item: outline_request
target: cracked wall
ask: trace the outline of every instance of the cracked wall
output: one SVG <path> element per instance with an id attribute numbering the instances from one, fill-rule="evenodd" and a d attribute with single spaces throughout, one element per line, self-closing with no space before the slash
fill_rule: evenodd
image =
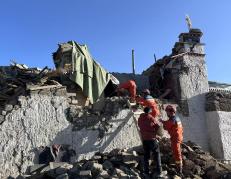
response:
<path id="1" fill-rule="evenodd" d="M 205 150 L 209 151 L 208 144 L 208 135 L 206 122 L 205 103 L 205 95 L 209 89 L 207 77 L 207 70 L 205 66 L 204 56 L 186 55 L 180 59 L 181 63 L 183 69 L 188 69 L 187 71 L 183 71 L 179 73 L 179 79 L 181 91 L 181 100 L 186 100 L 188 107 L 188 116 L 182 115 L 182 120 L 184 128 L 184 138 L 187 142 L 187 140 L 191 140 L 202 146 Z"/>
<path id="2" fill-rule="evenodd" d="M 103 152 L 107 152 L 115 148 L 131 148 L 140 145 L 140 139 L 134 122 L 133 115 L 130 109 L 123 109 L 117 113 L 107 121 L 111 126 L 100 139 L 99 136 L 100 131 L 96 128 L 86 127 L 76 130 L 72 130 L 75 124 L 68 121 L 67 118 L 67 112 L 70 107 L 66 96 L 60 96 L 36 94 L 30 94 L 32 95 L 27 97 L 21 96 L 18 98 L 21 106 L 17 109 L 14 109 L 5 116 L 5 121 L 1 124 L 0 133 L 0 179 L 9 176 L 16 176 L 21 172 L 25 172 L 28 166 L 38 162 L 37 160 L 36 151 L 39 146 L 49 146 L 53 144 L 64 144 L 69 145 L 76 151 L 77 155 L 71 160 L 73 161 L 83 159 L 89 159 L 94 153 L 99 151 Z M 123 140 L 128 138 L 131 140 Z"/>
<path id="3" fill-rule="evenodd" d="M 186 33 L 181 33 L 179 36 L 179 41 L 175 43 L 175 44 L 172 50 L 172 54 L 168 56 L 165 56 L 149 68 L 143 72 L 144 75 L 148 75 L 151 83 L 151 90 L 157 97 L 162 98 L 172 103 L 176 103 L 178 106 L 178 112 L 183 124 L 184 130 L 184 141 L 190 140 L 202 146 L 204 150 L 209 150 L 208 143 L 208 135 L 206 121 L 205 101 L 206 103 L 205 95 L 208 91 L 209 87 L 208 85 L 207 72 L 205 61 L 204 44 L 199 42 L 202 35 L 201 29 L 191 29 Z M 167 94 L 169 90 L 171 92 Z"/>

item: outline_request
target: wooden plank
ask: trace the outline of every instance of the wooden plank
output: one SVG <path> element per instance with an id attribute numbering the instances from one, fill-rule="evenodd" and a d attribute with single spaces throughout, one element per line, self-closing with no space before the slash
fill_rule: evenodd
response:
<path id="1" fill-rule="evenodd" d="M 73 96 L 77 96 L 76 93 L 67 93 L 68 98 L 69 97 Z"/>
<path id="2" fill-rule="evenodd" d="M 53 88 L 57 88 L 64 87 L 61 85 L 54 85 L 40 86 L 35 86 L 37 85 L 33 86 L 35 85 L 31 86 L 29 86 L 28 84 L 27 89 L 32 91 L 37 90 L 46 89 Z"/>

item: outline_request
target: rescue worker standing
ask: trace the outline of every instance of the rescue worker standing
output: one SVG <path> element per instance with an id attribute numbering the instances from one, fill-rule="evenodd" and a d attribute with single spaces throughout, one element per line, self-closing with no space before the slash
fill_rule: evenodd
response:
<path id="1" fill-rule="evenodd" d="M 170 135 L 171 145 L 172 150 L 176 165 L 179 173 L 182 173 L 182 166 L 183 168 L 181 149 L 181 144 L 183 141 L 183 129 L 182 124 L 179 118 L 179 117 L 176 116 L 176 110 L 173 106 L 169 105 L 168 105 L 165 110 L 169 119 L 166 121 L 160 120 L 163 124 L 164 129 L 168 131 L 169 135 Z"/>
<path id="2" fill-rule="evenodd" d="M 138 120 L 138 124 L 140 131 L 143 144 L 144 154 L 144 174 L 147 176 L 149 176 L 149 165 L 150 153 L 153 152 L 154 158 L 155 162 L 156 160 L 157 168 L 157 172 L 160 177 L 161 175 L 162 170 L 161 163 L 161 159 L 160 154 L 159 145 L 156 134 L 158 129 L 160 125 L 159 121 L 154 118 L 150 113 L 151 113 L 151 108 L 147 107 L 144 108 L 144 113 L 141 114 Z"/>
<path id="3" fill-rule="evenodd" d="M 137 97 L 136 100 L 137 103 L 140 104 L 145 107 L 150 107 L 152 111 L 151 113 L 154 118 L 158 116 L 160 113 L 154 98 L 150 95 L 150 91 L 148 89 L 144 89 L 142 93 L 143 93 L 143 97 Z"/>
<path id="4" fill-rule="evenodd" d="M 136 94 L 136 84 L 134 80 L 129 80 L 125 82 L 120 84 L 117 89 L 117 92 L 118 96 L 122 96 L 120 95 L 123 94 L 126 89 L 129 93 L 131 98 L 131 102 L 135 102 Z"/>

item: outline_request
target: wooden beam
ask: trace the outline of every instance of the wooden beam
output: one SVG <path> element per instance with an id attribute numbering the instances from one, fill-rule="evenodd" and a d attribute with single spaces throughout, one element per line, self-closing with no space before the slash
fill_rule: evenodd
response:
<path id="1" fill-rule="evenodd" d="M 46 89 L 53 88 L 59 88 L 64 86 L 61 85 L 54 85 L 40 86 L 38 86 L 34 85 L 30 86 L 28 84 L 27 89 L 31 91 L 38 90 Z"/>

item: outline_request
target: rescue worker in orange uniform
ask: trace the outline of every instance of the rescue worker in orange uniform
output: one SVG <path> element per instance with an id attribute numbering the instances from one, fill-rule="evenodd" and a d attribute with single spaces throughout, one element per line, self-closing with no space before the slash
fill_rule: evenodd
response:
<path id="1" fill-rule="evenodd" d="M 169 119 L 166 121 L 160 120 L 163 124 L 164 129 L 168 131 L 169 135 L 170 135 L 171 145 L 172 150 L 176 165 L 179 173 L 182 173 L 182 166 L 183 168 L 181 149 L 181 144 L 183 141 L 183 129 L 181 121 L 176 115 L 176 110 L 172 105 L 168 105 L 165 110 Z"/>
<path id="2" fill-rule="evenodd" d="M 143 97 L 137 97 L 136 100 L 137 103 L 142 105 L 142 106 L 151 108 L 152 111 L 151 114 L 154 118 L 158 116 L 160 113 L 157 105 L 154 98 L 150 95 L 150 91 L 148 89 L 144 89 L 142 93 L 143 93 Z"/>
<path id="3" fill-rule="evenodd" d="M 136 84 L 134 80 L 129 80 L 125 82 L 120 84 L 117 89 L 117 92 L 118 96 L 121 96 L 122 93 L 123 95 L 126 89 L 129 93 L 131 98 L 131 102 L 135 102 L 136 94 Z"/>

